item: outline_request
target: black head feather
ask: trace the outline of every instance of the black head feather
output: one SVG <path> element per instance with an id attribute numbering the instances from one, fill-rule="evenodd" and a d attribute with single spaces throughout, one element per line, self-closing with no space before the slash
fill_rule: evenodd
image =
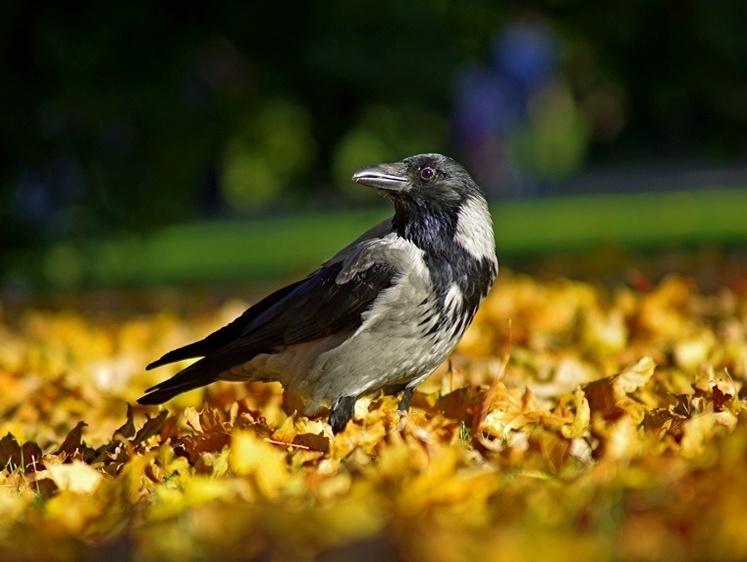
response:
<path id="1" fill-rule="evenodd" d="M 395 163 L 374 165 L 360 170 L 351 178 L 356 182 L 375 188 L 392 200 L 395 208 L 394 227 L 402 236 L 413 241 L 421 247 L 430 240 L 439 239 L 453 239 L 460 209 L 469 198 L 484 198 L 482 190 L 474 181 L 464 167 L 449 157 L 439 154 L 432 153 L 412 156 Z"/>

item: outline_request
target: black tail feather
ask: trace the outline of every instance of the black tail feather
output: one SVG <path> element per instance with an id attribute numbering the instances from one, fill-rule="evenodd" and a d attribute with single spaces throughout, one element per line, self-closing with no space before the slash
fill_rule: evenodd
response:
<path id="1" fill-rule="evenodd" d="M 147 366 L 146 370 L 150 370 L 166 364 L 186 359 L 208 356 L 233 343 L 241 336 L 253 320 L 282 299 L 307 280 L 302 279 L 271 294 L 247 310 L 240 316 L 225 326 L 212 333 L 203 339 L 171 351 Z"/>
<path id="2" fill-rule="evenodd" d="M 137 400 L 138 403 L 144 405 L 154 405 L 164 403 L 177 395 L 209 384 L 218 380 L 218 376 L 215 369 L 211 368 L 203 359 L 186 368 L 167 380 L 146 390 L 146 394 Z"/>
<path id="3" fill-rule="evenodd" d="M 217 380 L 217 378 L 212 378 L 208 380 L 198 380 L 176 385 L 170 384 L 171 380 L 146 390 L 146 394 L 136 401 L 142 405 L 156 405 L 164 403 L 177 395 L 209 384 Z"/>
<path id="4" fill-rule="evenodd" d="M 199 341 L 168 352 L 160 358 L 146 366 L 146 370 L 151 370 L 160 366 L 182 360 L 189 359 L 206 355 L 206 354 L 213 349 L 204 349 L 203 342 Z"/>

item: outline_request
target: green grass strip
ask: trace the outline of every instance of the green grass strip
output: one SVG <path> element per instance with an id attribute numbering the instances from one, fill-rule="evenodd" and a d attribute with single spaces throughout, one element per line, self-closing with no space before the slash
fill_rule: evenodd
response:
<path id="1" fill-rule="evenodd" d="M 391 212 L 385 209 L 376 209 L 268 217 L 252 220 L 206 221 L 166 227 L 148 237 L 127 236 L 76 246 L 62 244 L 49 252 L 44 268 L 52 285 L 61 279 L 68 286 L 150 285 L 163 283 L 252 281 L 304 274 Z M 711 244 L 735 245 L 747 241 L 747 189 L 709 189 L 697 191 L 661 192 L 629 195 L 581 196 L 493 204 L 499 257 L 521 257 L 582 251 L 602 246 L 642 249 L 666 249 Z"/>

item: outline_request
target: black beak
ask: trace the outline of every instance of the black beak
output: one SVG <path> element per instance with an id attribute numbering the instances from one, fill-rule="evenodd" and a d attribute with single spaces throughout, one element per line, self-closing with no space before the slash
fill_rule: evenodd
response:
<path id="1" fill-rule="evenodd" d="M 367 167 L 357 171 L 351 178 L 354 182 L 381 190 L 398 192 L 403 190 L 408 182 L 407 178 L 402 175 L 400 168 L 397 164 L 380 164 L 373 166 Z"/>

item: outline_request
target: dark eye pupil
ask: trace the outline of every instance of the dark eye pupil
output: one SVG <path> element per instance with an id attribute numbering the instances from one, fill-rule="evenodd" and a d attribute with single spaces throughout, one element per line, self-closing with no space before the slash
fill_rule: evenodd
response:
<path id="1" fill-rule="evenodd" d="M 429 167 L 427 167 L 422 169 L 420 175 L 421 175 L 421 179 L 425 180 L 429 180 L 433 177 L 435 173 L 433 169 Z"/>

